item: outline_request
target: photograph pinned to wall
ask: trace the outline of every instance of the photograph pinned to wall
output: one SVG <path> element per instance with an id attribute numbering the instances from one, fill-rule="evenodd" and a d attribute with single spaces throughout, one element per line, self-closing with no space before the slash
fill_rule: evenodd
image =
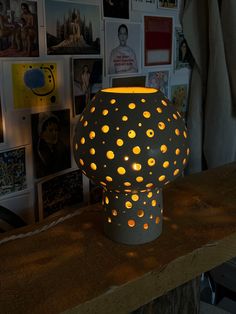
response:
<path id="1" fill-rule="evenodd" d="M 51 0 L 47 0 L 45 3 L 46 27 L 47 39 L 46 37 L 47 51 L 47 55 L 88 54 L 100 54 L 100 7 L 97 5 L 74 2 Z M 53 11 L 56 14 L 52 14 Z"/>
<path id="2" fill-rule="evenodd" d="M 181 28 L 176 28 L 175 31 L 175 69 L 177 70 L 183 68 L 190 68 L 191 65 L 193 61 L 193 58 L 190 50 L 187 44 L 187 42 L 184 36 L 183 32 Z"/>
<path id="3" fill-rule="evenodd" d="M 144 16 L 144 66 L 170 65 L 172 64 L 172 55 L 173 21 L 173 17 L 161 16 Z"/>
<path id="4" fill-rule="evenodd" d="M 141 76 L 137 76 L 119 77 L 111 77 L 111 84 L 109 84 L 113 87 L 125 87 L 134 86 L 141 87 L 145 87 L 146 81 L 146 76 L 144 75 L 139 75 Z"/>
<path id="5" fill-rule="evenodd" d="M 85 107 L 90 101 L 95 94 L 102 88 L 103 64 L 102 58 L 91 58 L 87 59 L 77 58 L 73 58 L 72 61 L 73 85 L 73 102 L 74 108 L 73 112 L 74 116 L 81 114 L 81 113 Z"/>
<path id="6" fill-rule="evenodd" d="M 158 2 L 158 8 L 169 9 L 178 9 L 178 6 L 179 0 L 157 0 Z"/>
<path id="7" fill-rule="evenodd" d="M 188 85 L 186 84 L 180 84 L 178 85 L 172 85 L 171 88 L 171 100 L 176 109 L 181 115 L 185 120 L 187 115 L 188 93 Z"/>
<path id="8" fill-rule="evenodd" d="M 61 110 L 44 112 L 31 114 L 32 143 L 33 149 L 33 156 L 35 178 L 39 178 L 53 174 L 71 167 L 70 123 L 70 109 L 63 109 Z"/>
<path id="9" fill-rule="evenodd" d="M 129 19 L 130 1 L 128 0 L 103 0 L 103 17 L 106 18 L 114 18 L 125 19 Z"/>
<path id="10" fill-rule="evenodd" d="M 65 209 L 72 208 L 76 207 L 81 206 L 83 202 L 83 179 L 81 170 L 77 169 L 79 170 L 74 170 L 64 173 L 52 178 L 39 182 L 37 186 L 38 190 L 38 199 L 39 219 L 40 221 L 45 218 L 55 213 L 60 210 Z"/>
<path id="11" fill-rule="evenodd" d="M 163 71 L 159 71 L 149 72 L 147 76 L 147 86 L 155 88 L 159 90 L 168 98 L 169 96 L 169 71 L 167 70 Z"/>
<path id="12" fill-rule="evenodd" d="M 5 139 L 4 134 L 4 125 L 5 127 L 4 120 L 3 111 L 1 99 L 1 94 L 0 97 L 0 145 L 4 143 Z"/>
<path id="13" fill-rule="evenodd" d="M 2 0 L 0 3 L 0 47 L 0 57 L 38 57 L 39 55 L 38 15 L 37 8 L 37 1 L 18 1 Z"/>
<path id="14" fill-rule="evenodd" d="M 140 72 L 141 66 L 141 29 L 139 23 L 126 23 L 121 22 L 105 21 L 105 38 L 106 72 L 108 75 L 115 74 L 119 74 L 136 73 Z"/>
<path id="15" fill-rule="evenodd" d="M 132 10 L 140 11 L 145 12 L 155 12 L 155 11 L 157 7 L 157 0 L 132 0 Z"/>
<path id="16" fill-rule="evenodd" d="M 62 87 L 61 79 L 62 77 L 61 71 L 62 67 L 60 62 L 48 62 L 42 63 L 28 62 L 26 63 L 14 63 L 11 65 L 12 75 L 13 103 L 14 109 L 22 109 L 40 107 L 44 106 L 46 107 L 60 103 L 60 92 L 59 92 Z"/>
<path id="17" fill-rule="evenodd" d="M 17 192 L 27 189 L 26 164 L 26 152 L 25 147 L 20 147 L 22 148 L 18 148 L 10 150 L 0 152 L 0 197 L 8 194 Z"/>

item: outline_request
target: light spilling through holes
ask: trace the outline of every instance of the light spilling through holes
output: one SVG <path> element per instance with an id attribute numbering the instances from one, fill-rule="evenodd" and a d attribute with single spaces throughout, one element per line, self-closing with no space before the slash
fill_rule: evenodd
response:
<path id="1" fill-rule="evenodd" d="M 107 114 L 108 116 L 109 111 L 106 109 L 105 108 L 102 112 L 102 115 L 106 116 Z"/>
<path id="2" fill-rule="evenodd" d="M 132 166 L 133 170 L 138 171 L 140 171 L 142 167 L 142 165 L 138 163 L 133 163 Z"/>
<path id="3" fill-rule="evenodd" d="M 161 145 L 160 149 L 162 153 L 166 153 L 167 151 L 167 147 L 164 143 L 163 145 Z"/>
<path id="4" fill-rule="evenodd" d="M 104 125 L 104 127 L 103 125 L 101 129 L 103 133 L 108 133 L 109 131 L 109 126 L 108 125 Z"/>
<path id="5" fill-rule="evenodd" d="M 136 224 L 135 221 L 136 220 L 130 219 L 128 221 L 128 226 L 132 228 L 135 227 Z"/>
<path id="6" fill-rule="evenodd" d="M 148 223 L 145 223 L 143 226 L 144 230 L 147 230 L 149 227 Z"/>
<path id="7" fill-rule="evenodd" d="M 154 137 L 155 134 L 153 129 L 149 129 L 146 131 L 146 135 L 150 138 Z"/>
<path id="8" fill-rule="evenodd" d="M 118 167 L 117 170 L 118 174 L 123 175 L 127 172 L 126 171 L 124 167 Z"/>
<path id="9" fill-rule="evenodd" d="M 165 175 L 160 175 L 162 176 L 159 176 L 158 180 L 161 182 L 165 180 Z"/>
<path id="10" fill-rule="evenodd" d="M 111 160 L 112 159 L 114 159 L 115 155 L 113 151 L 107 151 L 106 156 L 107 158 Z"/>
<path id="11" fill-rule="evenodd" d="M 106 180 L 109 182 L 112 182 L 113 181 L 112 177 L 108 176 L 106 176 Z"/>
<path id="12" fill-rule="evenodd" d="M 80 144 L 85 144 L 85 138 L 83 136 L 80 141 L 82 143 Z"/>
<path id="13" fill-rule="evenodd" d="M 180 154 L 180 149 L 178 147 L 175 151 L 175 154 L 178 155 Z"/>
<path id="14" fill-rule="evenodd" d="M 95 163 L 91 163 L 90 166 L 92 170 L 96 170 L 97 169 L 97 165 Z"/>
<path id="15" fill-rule="evenodd" d="M 169 166 L 169 161 L 165 161 L 163 164 L 163 166 L 164 168 L 168 168 Z"/>
<path id="16" fill-rule="evenodd" d="M 136 181 L 140 183 L 141 182 L 144 180 L 142 176 L 138 176 L 137 178 L 136 176 Z"/>
<path id="17" fill-rule="evenodd" d="M 176 169 L 173 174 L 175 176 L 179 174 L 179 169 Z"/>
<path id="18" fill-rule="evenodd" d="M 94 148 L 90 148 L 89 152 L 90 152 L 91 155 L 95 155 L 96 152 Z"/>
<path id="19" fill-rule="evenodd" d="M 179 129 L 175 129 L 175 133 L 178 137 L 180 134 L 180 133 Z"/>
<path id="20" fill-rule="evenodd" d="M 94 139 L 96 135 L 94 131 L 91 131 L 89 134 L 89 138 L 92 139 Z"/>
<path id="21" fill-rule="evenodd" d="M 132 203 L 130 201 L 126 201 L 125 203 L 125 207 L 128 209 L 131 209 L 132 207 Z"/>
<path id="22" fill-rule="evenodd" d="M 135 138 L 136 136 L 136 132 L 133 130 L 129 130 L 128 133 L 128 137 L 131 138 Z"/>
<path id="23" fill-rule="evenodd" d="M 113 216 L 117 216 L 118 214 L 117 210 L 113 209 L 112 212 L 112 214 Z"/>
<path id="24" fill-rule="evenodd" d="M 138 201 L 139 200 L 139 196 L 137 194 L 133 194 L 131 197 L 132 200 L 134 201 Z"/>
<path id="25" fill-rule="evenodd" d="M 156 162 L 154 158 L 149 158 L 148 161 L 148 165 L 150 166 L 154 166 Z"/>
<path id="26" fill-rule="evenodd" d="M 140 209 L 137 211 L 137 216 L 141 218 L 142 217 L 144 216 L 144 211 Z"/>
<path id="27" fill-rule="evenodd" d="M 130 108 L 128 109 L 132 109 L 130 110 L 135 109 L 136 106 L 135 103 L 129 103 L 128 107 Z"/>
<path id="28" fill-rule="evenodd" d="M 151 113 L 148 111 L 144 111 L 143 114 L 144 118 L 148 118 L 147 119 L 151 117 Z"/>
<path id="29" fill-rule="evenodd" d="M 160 122 L 158 123 L 158 127 L 160 130 L 164 130 L 165 128 L 165 123 L 164 122 Z"/>
<path id="30" fill-rule="evenodd" d="M 116 100 L 115 99 L 111 99 L 110 102 L 111 104 L 115 104 L 116 102 Z"/>
<path id="31" fill-rule="evenodd" d="M 134 146 L 132 150 L 134 154 L 140 154 L 141 150 L 142 149 L 138 146 L 135 146 L 135 148 Z"/>
<path id="32" fill-rule="evenodd" d="M 124 142 L 122 139 L 117 139 L 116 143 L 118 147 L 119 145 L 120 147 L 123 146 Z"/>

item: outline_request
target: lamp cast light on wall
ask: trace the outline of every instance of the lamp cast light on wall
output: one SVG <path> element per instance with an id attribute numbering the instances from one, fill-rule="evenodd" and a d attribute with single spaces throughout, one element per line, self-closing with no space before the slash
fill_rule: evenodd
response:
<path id="1" fill-rule="evenodd" d="M 128 244 L 137 244 L 144 243 L 154 240 L 161 234 L 163 205 L 162 198 L 162 187 L 181 174 L 187 162 L 189 151 L 187 144 L 187 134 L 184 122 L 180 115 L 160 91 L 153 88 L 136 87 L 116 88 L 104 89 L 98 92 L 92 100 L 89 106 L 85 108 L 77 124 L 74 139 L 74 156 L 79 168 L 81 168 L 84 174 L 103 187 L 104 231 L 113 240 Z"/>

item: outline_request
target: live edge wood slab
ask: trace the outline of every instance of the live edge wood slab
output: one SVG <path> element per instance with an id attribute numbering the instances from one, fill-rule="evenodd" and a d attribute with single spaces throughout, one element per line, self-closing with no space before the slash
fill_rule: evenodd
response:
<path id="1" fill-rule="evenodd" d="M 97 314 L 128 313 L 194 278 L 220 264 L 236 256 L 236 162 L 221 167 L 178 179 L 164 188 L 164 226 L 162 235 L 156 240 L 148 244 L 136 246 L 129 246 L 115 243 L 104 236 L 102 229 L 102 213 L 100 204 L 85 208 L 82 214 L 70 218 L 47 230 L 36 235 L 4 243 L 0 247 L 0 313 L 25 313 L 78 313 Z M 32 231 L 52 221 L 52 217 L 43 223 L 6 233 L 2 237 L 7 237 L 12 234 L 22 233 Z"/>

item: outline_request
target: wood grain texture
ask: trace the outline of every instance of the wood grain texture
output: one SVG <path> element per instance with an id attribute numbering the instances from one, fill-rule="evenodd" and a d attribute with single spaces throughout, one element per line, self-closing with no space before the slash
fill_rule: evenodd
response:
<path id="1" fill-rule="evenodd" d="M 102 229 L 102 214 L 100 205 L 95 205 L 87 208 L 82 214 L 69 219 L 46 231 L 34 236 L 5 243 L 0 246 L 0 313 L 52 313 L 65 313 L 110 314 L 128 313 L 198 276 L 202 273 L 236 256 L 236 163 L 227 165 L 177 180 L 164 188 L 164 226 L 162 235 L 156 240 L 145 245 L 131 246 L 115 243 L 104 236 Z M 21 231 L 27 232 L 35 229 L 43 224 L 35 226 L 24 227 Z M 49 223 L 51 219 L 47 219 L 44 223 Z"/>

